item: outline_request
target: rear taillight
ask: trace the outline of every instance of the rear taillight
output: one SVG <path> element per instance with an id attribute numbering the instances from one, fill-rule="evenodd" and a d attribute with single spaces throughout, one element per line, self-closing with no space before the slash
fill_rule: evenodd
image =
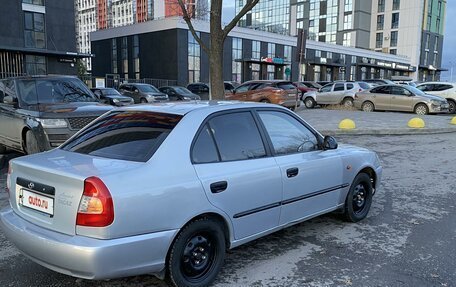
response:
<path id="1" fill-rule="evenodd" d="M 98 177 L 88 177 L 84 183 L 84 191 L 79 206 L 77 215 L 76 224 L 81 226 L 100 227 L 104 227 L 110 225 L 114 219 L 114 210 L 112 197 L 106 185 Z"/>
<path id="2" fill-rule="evenodd" d="M 11 186 L 11 176 L 12 170 L 11 163 L 9 163 L 7 176 L 6 185 L 6 191 L 9 195 L 9 193 Z"/>

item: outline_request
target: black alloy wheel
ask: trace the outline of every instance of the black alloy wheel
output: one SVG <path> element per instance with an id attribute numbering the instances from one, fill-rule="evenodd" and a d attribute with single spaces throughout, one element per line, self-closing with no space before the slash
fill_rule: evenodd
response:
<path id="1" fill-rule="evenodd" d="M 345 219 L 350 222 L 358 222 L 366 217 L 370 209 L 372 202 L 373 193 L 373 189 L 372 182 L 370 176 L 365 173 L 359 173 L 355 178 L 351 186 L 346 198 L 344 212 Z"/>

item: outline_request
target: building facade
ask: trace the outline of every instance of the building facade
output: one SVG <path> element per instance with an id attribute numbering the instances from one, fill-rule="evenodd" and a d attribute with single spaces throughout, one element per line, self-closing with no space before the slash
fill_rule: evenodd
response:
<path id="1" fill-rule="evenodd" d="M 309 40 L 307 45 L 306 56 L 307 63 L 301 66 L 301 75 L 299 75 L 299 65 L 295 58 L 297 42 L 296 37 L 237 27 L 229 35 L 225 41 L 223 59 L 223 72 L 224 80 L 242 82 L 254 79 L 274 79 L 328 81 L 333 80 L 359 80 L 397 75 L 408 76 L 414 71 L 409 58 L 362 49 Z M 193 82 L 209 82 L 209 58 L 188 30 L 187 24 L 179 17 L 144 22 L 128 26 L 96 31 L 91 34 L 92 50 L 94 54 L 92 74 L 97 77 L 117 77 L 120 82 L 148 78 L 170 80 L 176 80 L 179 85 L 186 85 Z M 206 44 L 210 42 L 209 23 L 205 21 L 195 21 L 194 26 Z"/>
<path id="2" fill-rule="evenodd" d="M 294 0 L 272 1 L 260 0 L 256 7 L 243 18 L 239 26 L 294 36 L 300 28 L 308 31 L 308 39 L 315 41 L 328 43 L 351 47 L 368 49 L 383 53 L 402 55 L 409 57 L 416 71 L 409 75 L 416 80 L 438 80 L 440 76 L 442 60 L 444 26 L 445 20 L 446 0 L 332 0 Z M 241 0 L 236 2 L 236 11 L 240 10 L 245 3 Z"/>
<path id="3" fill-rule="evenodd" d="M 77 39 L 77 43 L 78 51 L 84 53 L 90 53 L 90 33 L 99 30 L 129 25 L 167 17 L 182 16 L 181 10 L 177 0 L 75 0 Z M 186 0 L 185 2 L 191 14 L 200 19 L 207 19 L 209 7 L 208 0 Z M 85 64 L 88 71 L 92 70 L 91 58 L 85 59 Z"/>
<path id="4" fill-rule="evenodd" d="M 66 74 L 77 74 L 77 59 L 90 56 L 76 52 L 75 24 L 74 19 L 74 4 L 69 1 L 19 0 L 7 0 L 2 2 L 2 7 L 0 11 L 0 78 L 23 75 Z"/>

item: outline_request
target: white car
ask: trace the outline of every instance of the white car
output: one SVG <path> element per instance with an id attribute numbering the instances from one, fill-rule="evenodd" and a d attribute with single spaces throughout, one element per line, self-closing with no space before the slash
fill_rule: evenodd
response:
<path id="1" fill-rule="evenodd" d="M 336 83 L 331 83 L 324 86 L 318 91 L 311 91 L 304 94 L 303 99 L 306 108 L 313 108 L 317 105 L 341 105 L 349 107 L 353 106 L 354 97 L 357 92 L 361 92 L 369 89 L 372 87 L 370 85 L 364 82 L 334 82 Z"/>
<path id="2" fill-rule="evenodd" d="M 417 88 L 424 92 L 428 94 L 435 95 L 444 98 L 448 101 L 450 107 L 448 112 L 452 114 L 456 113 L 456 83 L 436 82 L 426 82 L 418 85 L 417 84 Z"/>

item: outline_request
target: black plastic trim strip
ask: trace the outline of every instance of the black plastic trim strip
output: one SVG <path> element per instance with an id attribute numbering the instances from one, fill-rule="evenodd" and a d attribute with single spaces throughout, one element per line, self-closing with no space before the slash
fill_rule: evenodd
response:
<path id="1" fill-rule="evenodd" d="M 233 218 L 238 218 L 242 217 L 263 211 L 284 205 L 290 204 L 299 201 L 320 195 L 341 189 L 349 186 L 349 184 L 344 184 L 337 186 L 310 193 L 310 194 L 303 195 L 298 197 L 291 198 L 280 202 L 278 202 L 263 206 L 253 209 L 238 213 L 233 216 Z"/>
<path id="2" fill-rule="evenodd" d="M 55 196 L 55 189 L 54 187 L 32 181 L 24 178 L 18 177 L 16 180 L 16 184 L 20 185 L 21 186 L 30 190 L 49 195 Z"/>

